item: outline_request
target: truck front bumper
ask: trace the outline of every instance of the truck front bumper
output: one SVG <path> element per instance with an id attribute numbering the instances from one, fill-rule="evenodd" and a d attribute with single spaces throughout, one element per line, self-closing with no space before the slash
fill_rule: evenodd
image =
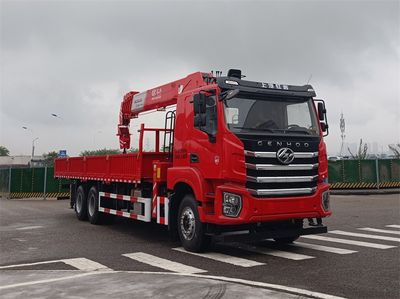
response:
<path id="1" fill-rule="evenodd" d="M 278 229 L 258 232 L 256 231 L 248 230 L 220 233 L 208 233 L 218 242 L 255 242 L 264 240 L 268 239 L 279 238 L 286 238 L 297 237 L 302 235 L 306 235 L 326 233 L 328 231 L 326 226 L 321 225 L 319 226 L 315 226 L 303 228 L 296 228 Z"/>
<path id="2" fill-rule="evenodd" d="M 329 191 L 329 184 L 325 183 L 321 183 L 313 194 L 307 195 L 296 195 L 284 197 L 271 197 L 265 198 L 255 197 L 250 194 L 245 187 L 232 184 L 227 184 L 217 187 L 214 203 L 213 213 L 208 213 L 199 206 L 199 213 L 202 222 L 210 223 L 220 225 L 237 225 L 251 223 L 275 221 L 296 219 L 313 218 L 321 218 L 331 216 L 331 211 L 324 209 L 322 202 L 322 195 Z M 222 202 L 224 192 L 232 193 L 241 196 L 242 202 L 240 213 L 237 217 L 228 217 L 223 214 Z"/>

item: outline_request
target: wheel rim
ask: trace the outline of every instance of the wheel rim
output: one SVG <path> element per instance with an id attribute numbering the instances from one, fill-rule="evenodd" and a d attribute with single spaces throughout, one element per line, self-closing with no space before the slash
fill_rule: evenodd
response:
<path id="1" fill-rule="evenodd" d="M 94 215 L 95 211 L 95 198 L 92 194 L 89 199 L 88 206 L 89 215 L 92 216 Z"/>
<path id="2" fill-rule="evenodd" d="M 189 207 L 185 207 L 181 215 L 180 220 L 180 226 L 183 237 L 187 240 L 189 240 L 193 239 L 195 232 L 195 216 L 193 210 Z"/>
<path id="3" fill-rule="evenodd" d="M 77 213 L 81 213 L 82 209 L 83 199 L 82 200 L 82 195 L 80 194 L 78 194 L 75 205 L 76 207 L 76 211 Z"/>

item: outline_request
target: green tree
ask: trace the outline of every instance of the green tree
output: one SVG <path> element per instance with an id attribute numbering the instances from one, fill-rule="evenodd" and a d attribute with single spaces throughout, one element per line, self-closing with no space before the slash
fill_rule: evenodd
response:
<path id="1" fill-rule="evenodd" d="M 368 146 L 365 142 L 364 145 L 361 137 L 358 150 L 356 154 L 353 154 L 350 149 L 349 147 L 348 150 L 353 159 L 362 160 L 366 159 L 367 157 L 368 150 Z"/>
<path id="2" fill-rule="evenodd" d="M 9 150 L 4 146 L 0 146 L 0 156 L 9 156 Z"/>
<path id="3" fill-rule="evenodd" d="M 398 159 L 400 158 L 400 143 L 393 145 L 388 145 L 389 148 L 393 153 L 397 160 Z"/>
<path id="4" fill-rule="evenodd" d="M 82 156 L 86 156 L 103 155 L 112 155 L 121 154 L 122 152 L 121 150 L 117 149 L 109 149 L 103 148 L 105 149 L 91 150 L 87 150 L 83 151 L 78 155 Z M 129 153 L 133 153 L 138 152 L 138 149 L 136 148 L 132 148 L 127 151 Z"/>
<path id="5" fill-rule="evenodd" d="M 58 157 L 58 153 L 55 151 L 50 151 L 50 152 L 43 154 L 44 162 L 46 166 L 52 167 L 54 164 L 54 159 Z"/>
<path id="6" fill-rule="evenodd" d="M 120 150 L 116 149 L 109 149 L 103 148 L 105 149 L 91 150 L 86 150 L 81 152 L 80 155 L 81 156 L 86 156 L 103 155 L 111 155 L 120 154 L 121 152 Z"/>

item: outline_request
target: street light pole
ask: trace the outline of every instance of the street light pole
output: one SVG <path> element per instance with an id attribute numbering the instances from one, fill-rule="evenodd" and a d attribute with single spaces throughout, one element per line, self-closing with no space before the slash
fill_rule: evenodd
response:
<path id="1" fill-rule="evenodd" d="M 39 139 L 39 137 L 37 137 L 33 139 L 32 142 L 32 154 L 31 159 L 32 161 L 34 157 L 35 145 L 35 141 Z"/>
<path id="2" fill-rule="evenodd" d="M 35 137 L 37 138 L 33 138 L 32 141 L 32 146 L 31 159 L 32 161 L 34 157 L 35 145 L 35 141 L 39 139 L 39 137 Z M 31 132 L 33 136 L 34 131 L 33 133 L 33 130 L 25 126 L 21 127 L 25 130 L 31 131 Z"/>
<path id="3" fill-rule="evenodd" d="M 59 115 L 55 113 L 51 113 L 50 115 L 55 118 L 57 118 L 62 121 L 64 121 L 64 119 Z M 59 147 L 58 150 L 61 150 L 60 146 L 59 148 L 60 144 L 58 143 L 60 139 L 59 140 L 59 136 L 56 140 L 56 147 Z"/>

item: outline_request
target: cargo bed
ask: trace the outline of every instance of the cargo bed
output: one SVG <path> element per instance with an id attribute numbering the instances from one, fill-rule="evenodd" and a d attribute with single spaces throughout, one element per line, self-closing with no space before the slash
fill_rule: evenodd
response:
<path id="1" fill-rule="evenodd" d="M 107 182 L 115 182 L 138 183 L 145 181 L 151 181 L 153 176 L 153 168 L 152 170 L 153 161 L 167 162 L 169 157 L 168 153 L 160 152 L 139 152 L 137 153 L 110 155 L 75 157 L 56 159 L 54 167 L 54 176 L 60 178 L 87 180 L 95 180 Z"/>

